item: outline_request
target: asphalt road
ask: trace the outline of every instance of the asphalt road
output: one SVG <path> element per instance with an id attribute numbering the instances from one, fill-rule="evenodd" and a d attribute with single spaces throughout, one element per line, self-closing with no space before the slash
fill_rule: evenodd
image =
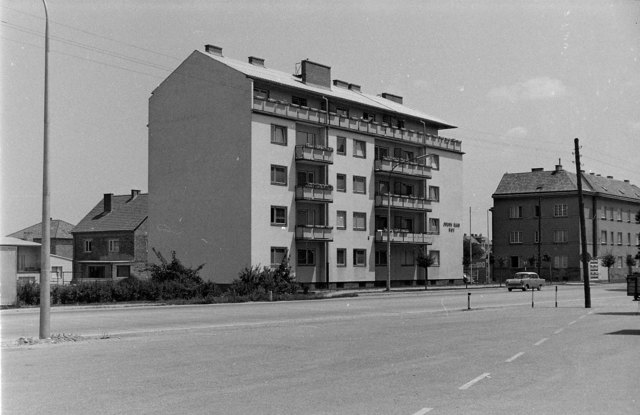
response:
<path id="1" fill-rule="evenodd" d="M 556 308 L 554 287 L 545 287 L 532 298 L 531 292 L 509 292 L 499 289 L 391 293 L 318 301 L 195 306 L 88 308 L 53 308 L 51 320 L 52 333 L 68 333 L 85 337 L 77 342 L 15 346 L 16 338 L 38 336 L 38 310 L 2 310 L 2 414 L 107 414 L 249 414 L 635 414 L 640 414 L 640 308 L 624 291 L 624 285 L 592 286 L 592 309 L 584 309 L 582 286 L 560 286 Z"/>

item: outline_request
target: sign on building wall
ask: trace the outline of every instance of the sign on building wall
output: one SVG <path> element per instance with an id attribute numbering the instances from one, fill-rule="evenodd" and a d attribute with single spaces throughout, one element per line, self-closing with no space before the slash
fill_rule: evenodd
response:
<path id="1" fill-rule="evenodd" d="M 593 259 L 589 261 L 589 276 L 590 280 L 594 280 L 601 279 L 607 280 L 607 269 L 601 265 L 599 259 Z"/>

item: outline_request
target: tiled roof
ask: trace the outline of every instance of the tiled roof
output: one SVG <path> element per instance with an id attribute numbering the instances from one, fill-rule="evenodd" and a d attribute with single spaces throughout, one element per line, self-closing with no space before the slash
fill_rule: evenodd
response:
<path id="1" fill-rule="evenodd" d="M 50 237 L 53 239 L 74 239 L 70 231 L 74 228 L 73 224 L 60 220 L 50 220 Z M 26 240 L 29 239 L 41 239 L 42 235 L 42 222 L 39 223 L 11 234 L 7 236 Z"/>
<path id="2" fill-rule="evenodd" d="M 550 192 L 560 192 L 577 191 L 577 178 L 576 174 L 563 170 L 558 170 L 546 171 L 541 170 L 521 173 L 505 173 L 502 178 L 493 196 L 534 193 L 541 192 L 545 193 Z M 589 174 L 582 174 L 582 184 L 584 193 L 596 193 L 618 198 L 623 198 L 634 199 L 640 202 L 640 188 L 632 184 L 620 180 Z"/>
<path id="3" fill-rule="evenodd" d="M 379 110 L 395 112 L 429 121 L 438 124 L 440 129 L 449 128 L 456 128 L 455 126 L 435 117 L 423 113 L 382 97 L 363 93 L 359 91 L 338 87 L 333 85 L 328 89 L 303 83 L 299 78 L 286 72 L 276 70 L 229 58 L 196 51 L 197 52 L 226 65 L 242 73 L 251 78 L 263 80 L 306 91 L 317 94 L 354 102 L 358 104 L 379 109 Z"/>
<path id="4" fill-rule="evenodd" d="M 99 202 L 80 222 L 72 231 L 72 233 L 89 232 L 118 231 L 133 231 L 148 217 L 148 194 L 138 194 L 134 199 L 129 193 L 128 195 L 116 195 L 112 196 L 112 208 L 110 212 L 104 212 L 104 199 Z"/>

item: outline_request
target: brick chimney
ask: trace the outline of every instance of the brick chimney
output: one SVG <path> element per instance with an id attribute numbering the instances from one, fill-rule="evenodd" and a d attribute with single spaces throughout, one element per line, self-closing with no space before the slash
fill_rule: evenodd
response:
<path id="1" fill-rule="evenodd" d="M 248 62 L 253 65 L 263 67 L 265 66 L 265 59 L 257 57 L 251 56 L 248 57 Z"/>
<path id="2" fill-rule="evenodd" d="M 129 200 L 127 201 L 129 202 L 133 200 L 140 194 L 140 190 L 132 189 L 131 192 L 131 196 Z"/>
<path id="3" fill-rule="evenodd" d="M 104 208 L 103 209 L 105 213 L 113 211 L 112 210 L 112 201 L 113 193 L 106 193 L 108 194 L 104 194 L 103 204 Z"/>
<path id="4" fill-rule="evenodd" d="M 307 59 L 301 62 L 302 82 L 308 84 L 325 88 L 331 88 L 331 68 L 328 66 L 312 62 Z"/>
<path id="5" fill-rule="evenodd" d="M 222 47 L 217 46 L 209 44 L 206 44 L 205 47 L 205 51 L 208 53 L 213 55 L 222 57 Z"/>
<path id="6" fill-rule="evenodd" d="M 400 104 L 403 104 L 403 98 L 400 96 L 392 94 L 385 92 L 384 92 L 380 95 L 384 98 Z"/>

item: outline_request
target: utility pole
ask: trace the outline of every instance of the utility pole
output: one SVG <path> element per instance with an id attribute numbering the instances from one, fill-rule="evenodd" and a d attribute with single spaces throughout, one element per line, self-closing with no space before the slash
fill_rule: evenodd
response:
<path id="1" fill-rule="evenodd" d="M 582 178 L 579 149 L 579 138 L 574 138 L 575 152 L 575 161 L 577 172 L 577 180 L 579 204 L 580 231 L 581 241 L 581 258 L 583 273 L 585 304 L 585 308 L 591 308 L 591 304 L 589 280 L 589 272 L 587 254 L 586 229 L 585 222 L 584 205 L 582 187 Z"/>
<path id="2" fill-rule="evenodd" d="M 43 187 L 42 210 L 42 228 L 41 251 L 40 288 L 40 312 L 39 339 L 46 339 L 50 337 L 50 231 L 50 214 L 49 169 L 49 142 L 48 137 L 49 133 L 48 108 L 48 64 L 49 42 L 48 14 L 46 1 L 43 0 L 45 15 L 45 49 L 44 72 L 44 121 L 43 144 Z"/>

